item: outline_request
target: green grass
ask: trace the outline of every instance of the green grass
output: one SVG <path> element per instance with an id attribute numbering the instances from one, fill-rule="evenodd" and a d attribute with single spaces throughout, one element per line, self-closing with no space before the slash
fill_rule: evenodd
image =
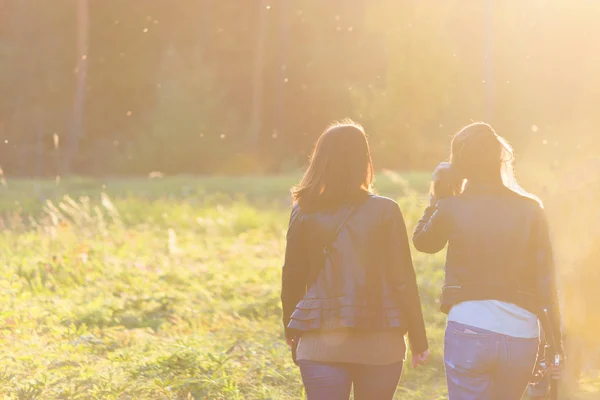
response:
<path id="1" fill-rule="evenodd" d="M 0 393 L 7 399 L 296 399 L 302 396 L 301 380 L 283 340 L 280 319 L 279 282 L 289 208 L 287 190 L 297 176 L 271 178 L 191 178 L 100 180 L 83 179 L 67 181 L 56 186 L 54 182 L 9 181 L 1 190 L 0 277 Z M 437 311 L 437 297 L 441 286 L 443 257 L 414 253 L 434 357 L 428 367 L 415 371 L 407 366 L 397 399 L 442 399 L 446 397 L 441 355 L 444 316 Z M 379 178 L 379 192 L 399 200 L 411 230 L 422 210 L 421 199 L 427 185 L 424 174 L 412 174 L 400 179 L 391 175 Z M 583 383 L 590 399 L 600 393 L 597 380 L 588 379 Z"/>

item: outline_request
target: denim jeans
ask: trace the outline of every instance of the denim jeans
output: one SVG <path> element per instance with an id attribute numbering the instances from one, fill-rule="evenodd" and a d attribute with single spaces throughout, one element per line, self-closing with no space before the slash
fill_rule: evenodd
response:
<path id="1" fill-rule="evenodd" d="M 500 334 L 458 323 L 449 321 L 446 330 L 444 345 L 444 354 L 449 400 L 520 400 L 528 385 L 533 373 L 537 355 L 539 338 L 518 338 Z"/>
<path id="2" fill-rule="evenodd" d="M 384 366 L 344 363 L 327 363 L 299 360 L 300 369 L 308 400 L 348 400 L 353 386 L 354 388 L 354 400 L 392 400 L 399 382 L 404 362 Z"/>

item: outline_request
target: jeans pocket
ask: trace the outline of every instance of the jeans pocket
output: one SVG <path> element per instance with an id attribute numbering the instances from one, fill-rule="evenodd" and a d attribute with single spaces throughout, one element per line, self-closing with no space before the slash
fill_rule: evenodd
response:
<path id="1" fill-rule="evenodd" d="M 489 364 L 490 340 L 490 336 L 486 334 L 467 333 L 455 330 L 452 335 L 450 342 L 451 348 L 447 353 L 450 357 L 445 362 L 450 366 L 465 371 L 477 372 L 483 370 Z"/>
<path id="2" fill-rule="evenodd" d="M 538 352 L 539 338 L 519 338 L 509 337 L 507 340 L 507 348 L 508 358 L 511 366 L 528 369 L 534 370 Z"/>

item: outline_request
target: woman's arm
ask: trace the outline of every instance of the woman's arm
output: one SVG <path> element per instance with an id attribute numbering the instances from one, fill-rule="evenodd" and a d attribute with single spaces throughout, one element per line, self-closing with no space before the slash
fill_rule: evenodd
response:
<path id="1" fill-rule="evenodd" d="M 422 218 L 419 221 L 413 235 L 413 244 L 417 250 L 425 253 L 432 254 L 439 252 L 444 248 L 448 240 L 449 234 L 449 223 L 444 209 L 440 206 L 440 202 L 436 202 L 437 204 L 427 207 Z"/>
<path id="2" fill-rule="evenodd" d="M 287 235 L 287 241 L 284 264 L 282 270 L 282 285 L 281 296 L 283 316 L 283 323 L 286 335 L 286 339 L 292 339 L 295 333 L 287 327 L 291 316 L 296 306 L 305 294 L 309 269 L 306 255 L 305 242 L 302 226 L 302 217 L 297 206 L 292 210 Z"/>
<path id="3" fill-rule="evenodd" d="M 400 305 L 407 318 L 408 332 L 410 346 L 412 354 L 419 354 L 425 352 L 428 348 L 428 343 L 416 278 L 415 272 L 412 260 L 406 228 L 403 216 L 398 205 L 394 204 L 391 218 L 389 231 L 387 235 L 388 239 L 390 277 L 393 288 L 399 295 Z"/>

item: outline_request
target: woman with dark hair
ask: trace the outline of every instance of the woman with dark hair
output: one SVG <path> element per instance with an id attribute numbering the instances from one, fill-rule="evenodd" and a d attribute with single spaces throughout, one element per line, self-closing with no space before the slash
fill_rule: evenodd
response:
<path id="1" fill-rule="evenodd" d="M 427 253 L 439 252 L 448 244 L 445 272 L 445 283 L 441 298 L 441 309 L 448 317 L 444 346 L 444 354 L 449 395 L 450 400 L 492 399 L 519 400 L 526 389 L 535 366 L 539 340 L 538 316 L 544 308 L 549 310 L 552 328 L 560 343 L 560 320 L 552 252 L 546 217 L 540 201 L 520 188 L 515 180 L 512 165 L 513 153 L 508 143 L 485 123 L 472 123 L 456 134 L 451 145 L 450 163 L 442 163 L 434 172 L 430 204 L 414 232 L 413 243 L 418 250 Z"/>
<path id="2" fill-rule="evenodd" d="M 414 366 L 424 364 L 429 354 L 419 295 L 404 220 L 398 205 L 392 200 L 372 194 L 373 168 L 368 143 L 362 127 L 353 123 L 331 125 L 319 138 L 309 166 L 299 186 L 293 189 L 294 205 L 288 230 L 281 298 L 286 339 L 293 350 L 294 361 L 299 365 L 308 400 L 348 400 L 353 386 L 355 399 L 392 399 L 400 378 L 406 351 L 404 335 L 408 333 Z"/>

